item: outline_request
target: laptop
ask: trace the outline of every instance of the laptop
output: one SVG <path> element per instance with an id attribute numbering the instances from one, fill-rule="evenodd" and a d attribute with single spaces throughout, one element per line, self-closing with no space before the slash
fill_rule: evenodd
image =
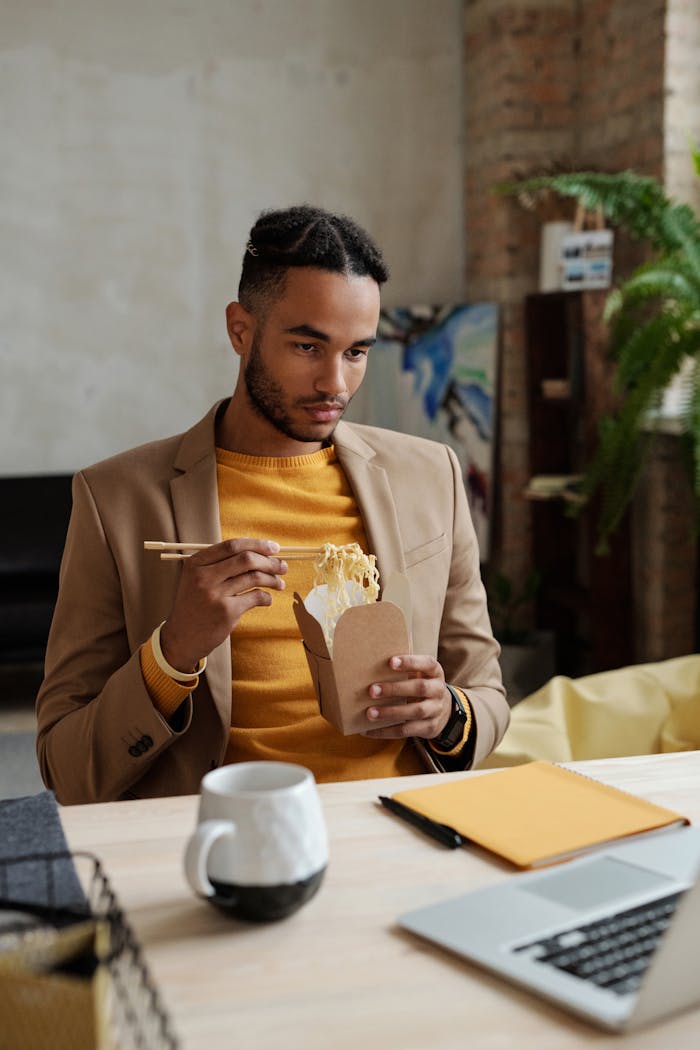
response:
<path id="1" fill-rule="evenodd" d="M 463 957 L 610 1031 L 630 1031 L 700 1002 L 700 828 L 686 827 L 609 848 L 550 868 L 514 875 L 502 882 L 399 916 L 398 925 Z"/>

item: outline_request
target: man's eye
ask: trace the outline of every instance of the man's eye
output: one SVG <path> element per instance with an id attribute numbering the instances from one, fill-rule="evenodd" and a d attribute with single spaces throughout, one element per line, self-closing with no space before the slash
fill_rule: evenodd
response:
<path id="1" fill-rule="evenodd" d="M 304 352 L 312 352 L 315 348 L 315 343 L 297 343 L 296 345 L 298 349 L 302 350 Z"/>
<path id="2" fill-rule="evenodd" d="M 368 352 L 367 348 L 354 347 L 347 350 L 347 356 L 354 360 L 359 360 L 366 357 Z"/>

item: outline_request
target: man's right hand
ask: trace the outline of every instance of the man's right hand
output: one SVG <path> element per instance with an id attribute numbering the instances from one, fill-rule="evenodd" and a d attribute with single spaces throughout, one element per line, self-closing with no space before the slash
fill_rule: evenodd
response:
<path id="1" fill-rule="evenodd" d="M 165 659 L 176 669 L 186 673 L 193 672 L 200 661 L 229 636 L 245 612 L 254 607 L 271 605 L 272 597 L 269 590 L 284 590 L 287 563 L 278 557 L 279 545 L 273 541 L 257 539 L 237 538 L 213 545 L 183 560 L 181 577 L 172 610 L 161 630 L 161 646 Z"/>

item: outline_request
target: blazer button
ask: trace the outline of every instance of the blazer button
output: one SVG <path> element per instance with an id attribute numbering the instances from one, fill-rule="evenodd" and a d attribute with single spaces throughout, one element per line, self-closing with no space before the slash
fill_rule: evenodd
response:
<path id="1" fill-rule="evenodd" d="M 149 749 L 153 746 L 153 740 L 150 735 L 144 734 L 140 741 L 145 751 Z"/>
<path id="2" fill-rule="evenodd" d="M 141 749 L 136 745 L 131 745 L 128 749 L 129 754 L 134 757 L 138 757 L 141 753 Z"/>

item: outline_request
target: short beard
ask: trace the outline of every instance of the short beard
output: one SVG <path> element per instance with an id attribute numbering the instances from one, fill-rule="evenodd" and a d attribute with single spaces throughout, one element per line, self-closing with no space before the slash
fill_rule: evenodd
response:
<path id="1" fill-rule="evenodd" d="M 302 443 L 319 443 L 318 433 L 312 434 L 305 433 L 296 428 L 285 409 L 284 393 L 282 387 L 274 381 L 265 368 L 260 351 L 260 340 L 257 330 L 253 338 L 250 352 L 244 374 L 244 381 L 249 402 L 257 415 L 272 425 L 276 430 L 292 440 Z M 327 443 L 331 439 L 335 429 L 335 425 L 322 440 Z M 318 398 L 319 402 L 330 400 L 327 398 Z"/>

